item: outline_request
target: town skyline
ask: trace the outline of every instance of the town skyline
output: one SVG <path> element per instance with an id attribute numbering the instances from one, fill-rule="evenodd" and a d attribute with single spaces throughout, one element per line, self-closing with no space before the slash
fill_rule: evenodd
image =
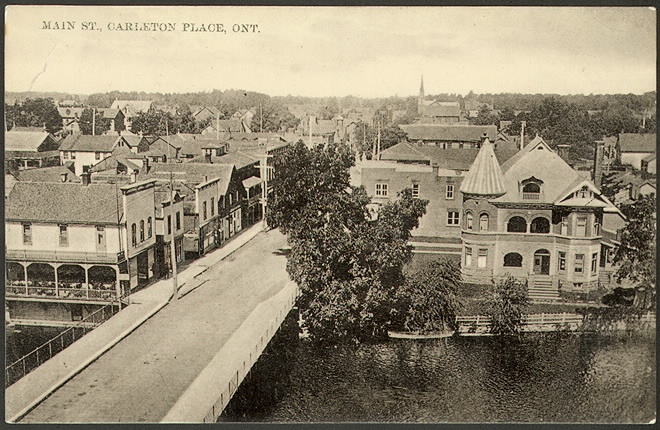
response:
<path id="1" fill-rule="evenodd" d="M 469 7 L 435 8 L 305 8 L 77 7 L 9 7 L 6 17 L 6 92 L 62 92 L 83 95 L 113 91 L 163 92 L 178 93 L 211 91 L 216 88 L 240 88 L 276 96 L 381 98 L 394 96 L 405 97 L 418 95 L 420 76 L 424 76 L 425 94 L 457 93 L 598 94 L 641 94 L 655 90 L 655 9 L 643 8 L 504 8 Z M 184 31 L 187 22 L 223 22 L 226 34 Z M 126 25 L 155 22 L 171 23 L 174 31 L 126 31 Z M 75 30 L 44 29 L 44 22 L 77 22 Z M 232 33 L 232 22 L 257 24 L 243 33 Z M 82 31 L 81 23 L 94 21 L 101 31 Z"/>

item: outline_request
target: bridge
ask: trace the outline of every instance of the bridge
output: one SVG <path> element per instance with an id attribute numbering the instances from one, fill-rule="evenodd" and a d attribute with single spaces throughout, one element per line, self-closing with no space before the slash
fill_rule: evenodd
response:
<path id="1" fill-rule="evenodd" d="M 198 260 L 180 274 L 179 285 L 183 284 L 179 300 L 167 302 L 167 289 L 172 290 L 172 279 L 163 281 L 131 297 L 131 304 L 98 328 L 6 389 L 6 421 L 23 423 L 215 422 L 294 304 L 299 290 L 286 274 L 286 257 L 281 253 L 287 239 L 276 230 L 264 232 L 256 225 L 233 244 L 232 243 Z M 111 330 L 117 338 L 109 340 Z"/>

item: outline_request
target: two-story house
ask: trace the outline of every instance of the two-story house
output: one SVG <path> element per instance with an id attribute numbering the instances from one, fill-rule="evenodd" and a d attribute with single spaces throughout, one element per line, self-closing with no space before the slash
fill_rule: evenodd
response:
<path id="1" fill-rule="evenodd" d="M 113 184 L 17 182 L 7 198 L 5 207 L 7 302 L 12 320 L 31 321 L 38 324 L 46 324 L 50 321 L 69 322 L 77 320 L 110 302 L 119 303 L 120 298 L 149 281 L 153 277 L 154 249 L 154 180 L 119 187 Z"/>
<path id="2" fill-rule="evenodd" d="M 98 136 L 77 134 L 79 135 L 69 135 L 63 140 L 59 147 L 61 162 L 64 165 L 73 165 L 75 174 L 79 176 L 84 172 L 86 172 L 94 165 L 113 154 L 126 154 L 135 152 L 130 144 L 123 136 L 113 135 L 104 135 Z"/>
<path id="3" fill-rule="evenodd" d="M 518 153 L 500 165 L 491 143 L 485 140 L 470 169 L 463 179 L 460 189 L 463 196 L 461 230 L 463 245 L 462 271 L 464 280 L 476 283 L 488 283 L 507 274 L 529 280 L 530 289 L 543 290 L 548 298 L 558 297 L 558 290 L 580 292 L 596 289 L 603 279 L 599 276 L 604 269 L 610 269 L 608 254 L 611 244 L 604 239 L 603 224 L 607 214 L 624 217 L 590 180 L 581 175 L 570 166 L 538 136 Z"/>

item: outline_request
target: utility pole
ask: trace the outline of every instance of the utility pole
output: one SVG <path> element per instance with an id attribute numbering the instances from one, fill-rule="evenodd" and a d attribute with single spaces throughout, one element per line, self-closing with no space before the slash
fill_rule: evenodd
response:
<path id="1" fill-rule="evenodd" d="M 263 133 L 263 115 L 262 104 L 259 105 L 260 109 L 260 132 Z"/>
<path id="2" fill-rule="evenodd" d="M 169 227 L 171 234 L 171 243 L 170 245 L 173 280 L 173 293 L 172 297 L 176 300 L 178 300 L 178 279 L 176 255 L 175 237 L 174 218 L 175 215 L 174 208 L 175 193 L 173 183 L 173 173 L 170 168 L 169 182 L 170 194 L 170 209 L 171 215 L 169 218 Z M 170 159 L 170 147 L 169 140 L 166 140 L 168 151 L 168 159 Z M 165 124 L 166 126 L 166 137 L 169 136 L 168 124 L 166 120 Z"/>
<path id="3" fill-rule="evenodd" d="M 217 112 L 216 115 L 216 139 L 219 140 L 219 132 L 220 134 L 219 127 L 219 112 Z"/>
<path id="4" fill-rule="evenodd" d="M 96 108 L 93 108 L 92 117 L 93 115 L 92 122 L 92 134 L 94 137 L 95 133 L 95 122 Z"/>

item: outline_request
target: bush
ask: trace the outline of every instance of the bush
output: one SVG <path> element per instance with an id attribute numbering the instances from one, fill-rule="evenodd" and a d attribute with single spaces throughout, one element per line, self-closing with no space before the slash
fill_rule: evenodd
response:
<path id="1" fill-rule="evenodd" d="M 490 330 L 492 334 L 503 335 L 517 334 L 521 332 L 524 316 L 529 305 L 529 301 L 527 291 L 527 282 L 520 281 L 511 276 L 508 276 L 496 284 L 494 295 L 489 302 L 487 314 L 491 317 L 492 321 Z"/>

